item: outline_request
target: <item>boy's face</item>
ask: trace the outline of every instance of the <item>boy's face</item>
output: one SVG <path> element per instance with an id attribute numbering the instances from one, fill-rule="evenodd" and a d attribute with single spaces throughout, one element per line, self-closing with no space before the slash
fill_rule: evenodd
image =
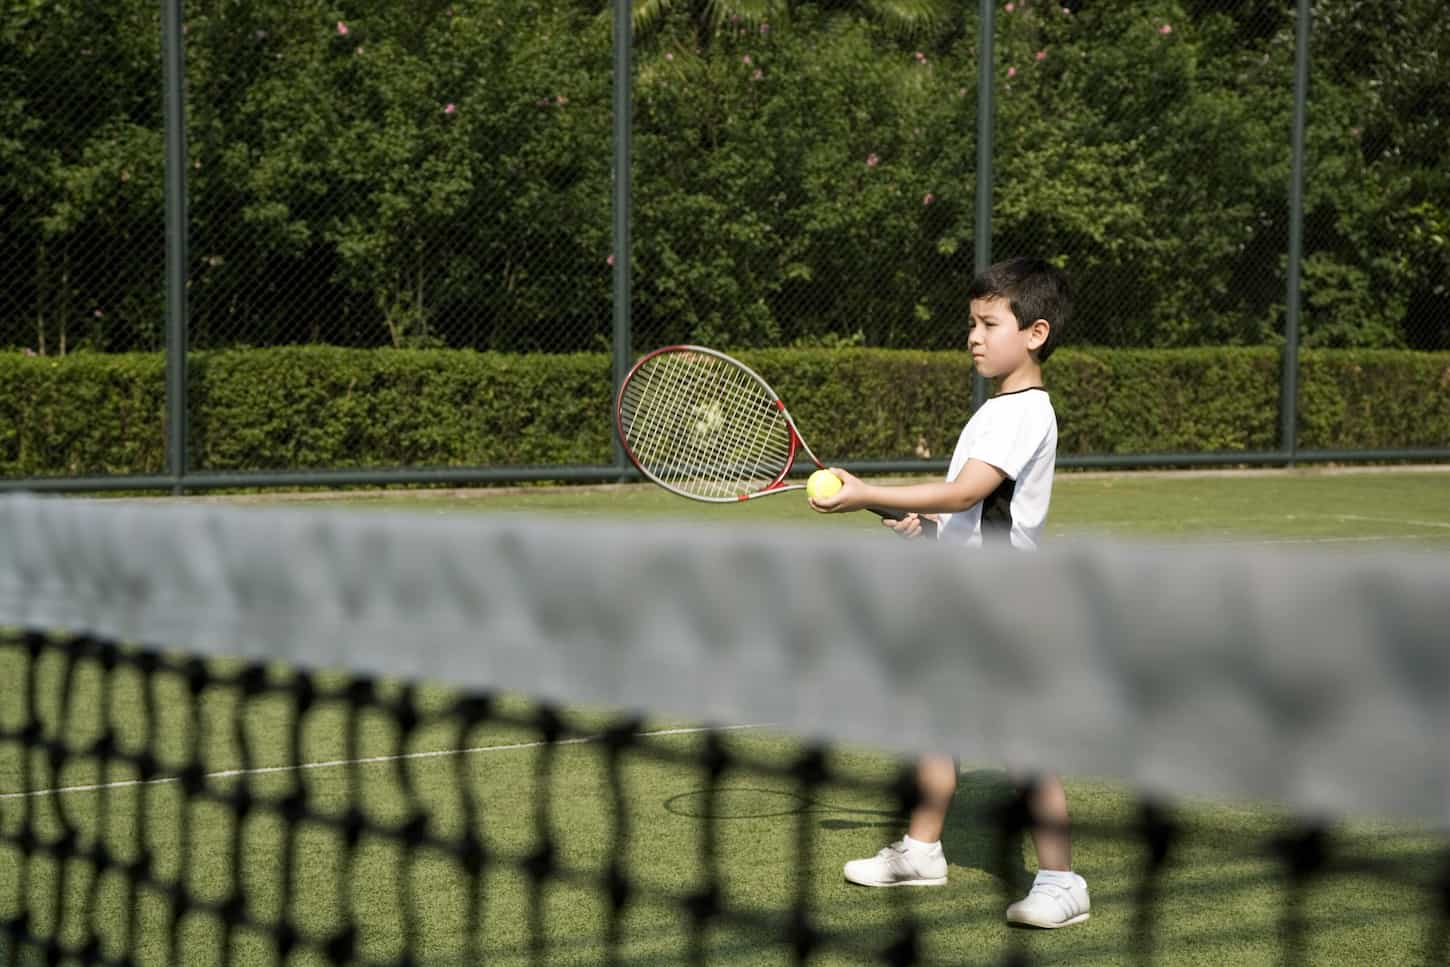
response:
<path id="1" fill-rule="evenodd" d="M 985 378 L 994 379 L 1010 374 L 1032 361 L 1031 351 L 1042 345 L 1046 337 L 1046 323 L 1039 320 L 1033 325 L 1021 330 L 1008 299 L 1002 297 L 972 299 L 970 306 L 970 326 L 968 344 L 977 372 Z"/>

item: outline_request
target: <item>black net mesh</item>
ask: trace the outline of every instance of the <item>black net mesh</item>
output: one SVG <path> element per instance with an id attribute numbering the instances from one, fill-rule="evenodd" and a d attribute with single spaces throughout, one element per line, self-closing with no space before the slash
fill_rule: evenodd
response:
<path id="1" fill-rule="evenodd" d="M 1368 944 L 1390 962 L 1441 962 L 1450 950 L 1450 854 L 1439 836 L 1388 827 L 1307 824 L 1239 809 L 1177 808 L 1120 794 L 1105 811 L 1085 785 L 1074 826 L 1080 865 L 1097 886 L 1089 923 L 1056 933 L 1006 929 L 1000 911 L 1026 887 L 1023 841 L 1033 826 L 1025 791 L 993 771 L 965 769 L 945 842 L 968 889 L 875 891 L 842 883 L 838 866 L 856 841 L 894 838 L 917 795 L 911 771 L 887 756 L 762 736 L 752 729 L 702 729 L 398 682 L 133 649 L 85 637 L 5 632 L 0 645 L 0 869 L 0 958 L 6 964 L 918 963 L 1177 962 L 1187 946 L 1224 962 L 1327 963 L 1347 944 Z"/>

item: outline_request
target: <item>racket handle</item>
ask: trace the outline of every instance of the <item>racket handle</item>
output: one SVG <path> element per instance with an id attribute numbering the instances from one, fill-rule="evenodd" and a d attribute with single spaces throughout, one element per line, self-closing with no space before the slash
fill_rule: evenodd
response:
<path id="1" fill-rule="evenodd" d="M 903 519 L 907 516 L 908 512 L 880 508 L 868 507 L 867 509 L 883 518 L 898 521 Z M 920 522 L 922 528 L 923 536 L 931 538 L 936 537 L 937 523 L 922 516 Z"/>

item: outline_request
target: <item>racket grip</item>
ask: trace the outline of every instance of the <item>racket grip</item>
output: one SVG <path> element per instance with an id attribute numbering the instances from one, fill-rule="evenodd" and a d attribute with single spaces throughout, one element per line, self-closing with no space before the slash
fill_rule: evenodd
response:
<path id="1" fill-rule="evenodd" d="M 883 518 L 898 521 L 904 519 L 909 512 L 871 507 L 867 509 Z M 922 528 L 923 536 L 931 538 L 936 537 L 937 525 L 935 521 L 920 517 L 920 523 Z"/>

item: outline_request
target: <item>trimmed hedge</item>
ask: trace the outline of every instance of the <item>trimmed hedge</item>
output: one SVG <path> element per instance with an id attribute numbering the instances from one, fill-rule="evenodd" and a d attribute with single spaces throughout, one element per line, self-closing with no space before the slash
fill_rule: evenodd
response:
<path id="1" fill-rule="evenodd" d="M 105 355 L 78 353 L 56 359 L 8 354 L 0 355 L 0 476 L 79 476 L 161 472 L 165 467 L 164 439 L 165 363 L 161 354 L 127 354 Z"/>
<path id="2" fill-rule="evenodd" d="M 582 464 L 607 464 L 611 453 L 611 362 L 608 354 L 512 355 L 443 350 L 358 350 L 321 346 L 194 353 L 191 363 L 191 464 L 209 470 Z M 1121 454 L 1273 449 L 1277 444 L 1279 352 L 1270 348 L 1157 350 L 1063 349 L 1047 365 L 1045 374 L 1058 410 L 1061 454 Z M 154 473 L 164 470 L 164 359 L 158 354 L 76 354 L 59 359 L 0 355 L 0 477 Z M 971 403 L 970 361 L 966 353 L 855 349 L 755 350 L 742 354 L 784 397 L 814 450 L 825 461 L 948 456 Z M 1300 446 L 1305 449 L 1450 448 L 1450 352 L 1320 350 L 1304 352 L 1300 372 Z"/>
<path id="3" fill-rule="evenodd" d="M 193 372 L 193 463 L 209 470 L 423 466 L 477 466 L 607 462 L 610 458 L 610 360 L 601 354 L 551 355 L 512 355 L 443 350 L 365 350 L 324 347 L 291 347 L 198 354 Z"/>

